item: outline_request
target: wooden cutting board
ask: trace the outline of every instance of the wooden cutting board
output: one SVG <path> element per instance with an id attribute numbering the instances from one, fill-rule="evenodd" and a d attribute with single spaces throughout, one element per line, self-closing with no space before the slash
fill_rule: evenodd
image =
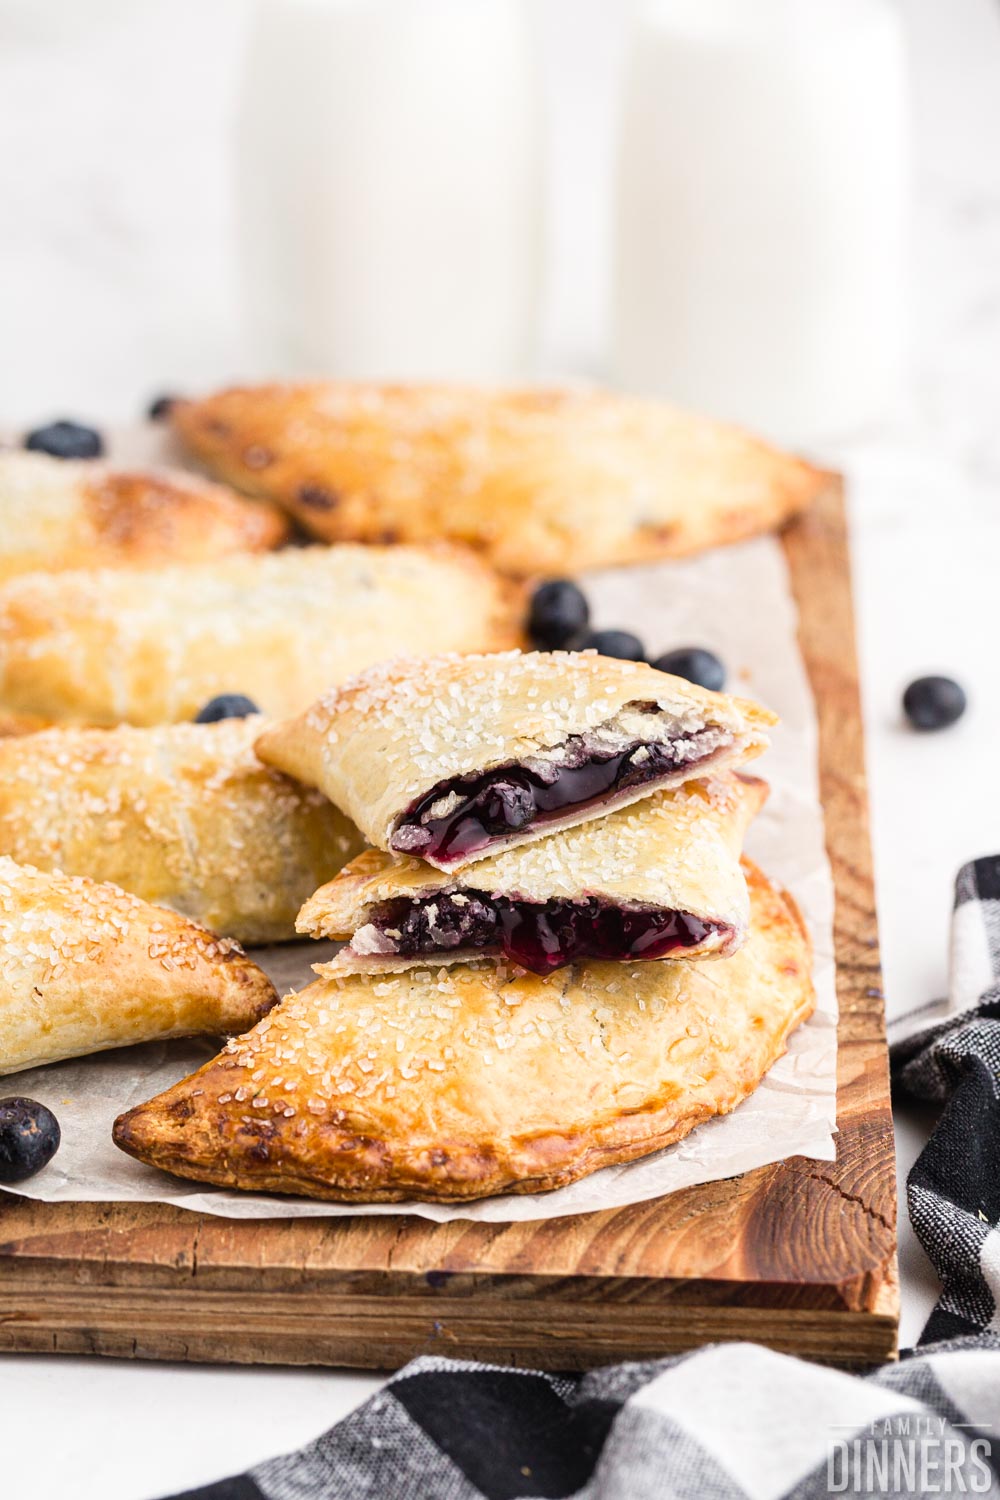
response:
<path id="1" fill-rule="evenodd" d="M 0 1350 L 53 1351 L 186 1360 L 395 1367 L 416 1354 L 430 1352 L 560 1370 L 652 1357 L 720 1339 L 748 1339 L 835 1364 L 869 1363 L 893 1356 L 897 1329 L 894 1159 L 845 516 L 841 487 L 833 482 L 817 508 L 786 531 L 784 540 L 800 614 L 800 637 L 819 712 L 821 786 L 837 899 L 835 933 L 839 993 L 838 1152 L 835 1163 L 796 1159 L 631 1207 L 569 1218 L 511 1224 L 390 1217 L 233 1221 L 153 1204 L 46 1204 L 10 1197 L 0 1198 Z"/>

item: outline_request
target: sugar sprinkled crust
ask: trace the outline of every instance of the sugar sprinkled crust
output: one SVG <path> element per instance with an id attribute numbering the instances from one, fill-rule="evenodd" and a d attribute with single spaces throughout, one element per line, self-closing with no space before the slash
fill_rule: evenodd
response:
<path id="1" fill-rule="evenodd" d="M 521 577 L 687 554 L 774 528 L 815 500 L 827 476 L 737 429 L 649 400 L 593 389 L 489 390 L 468 386 L 308 383 L 227 390 L 199 401 L 177 402 L 170 414 L 176 430 L 201 461 L 242 490 L 279 501 L 312 533 L 327 540 L 424 541 L 445 536 L 471 542 L 503 570 Z"/>
<path id="2" fill-rule="evenodd" d="M 348 819 L 322 795 L 265 766 L 254 756 L 253 743 L 265 721 L 255 717 L 216 723 L 104 729 L 56 728 L 19 738 L 0 739 L 0 851 L 23 863 L 113 882 L 143 899 L 167 906 L 247 944 L 293 939 L 295 915 L 304 899 L 362 849 L 365 843 Z"/>
<path id="3" fill-rule="evenodd" d="M 286 999 L 263 1022 L 191 1077 L 120 1117 L 113 1132 L 118 1145 L 141 1160 L 188 1178 L 252 1190 L 292 1193 L 333 1201 L 467 1200 L 503 1192 L 535 1192 L 565 1185 L 603 1166 L 629 1161 L 672 1143 L 710 1116 L 730 1111 L 753 1090 L 814 1004 L 808 939 L 790 899 L 748 865 L 753 916 L 750 939 L 726 964 L 726 984 L 719 983 L 717 966 L 697 963 L 585 964 L 543 978 L 491 964 L 419 970 L 374 979 L 325 977 Z"/>
<path id="4" fill-rule="evenodd" d="M 272 725 L 256 743 L 261 759 L 322 790 L 355 822 L 373 846 L 388 850 L 400 819 L 419 798 L 451 778 L 540 757 L 565 744 L 568 737 L 598 731 L 638 705 L 653 704 L 664 714 L 663 725 L 682 734 L 717 725 L 730 738 L 695 775 L 737 764 L 764 750 L 773 714 L 748 701 L 707 691 L 642 664 L 585 653 L 513 652 L 391 661 L 359 675 L 291 721 Z M 590 808 L 535 828 L 529 827 L 505 841 L 512 846 L 594 816 Z M 649 785 L 617 799 L 619 806 L 649 794 Z M 646 715 L 646 733 L 654 732 L 653 716 Z M 683 767 L 673 781 L 688 779 Z"/>
<path id="5" fill-rule="evenodd" d="M 393 971 L 434 962 L 451 965 L 477 956 L 466 948 L 408 958 L 374 947 L 364 932 L 379 904 L 397 898 L 418 899 L 457 891 L 512 898 L 533 903 L 597 896 L 612 903 L 680 911 L 729 927 L 733 936 L 722 948 L 715 938 L 675 956 L 688 961 L 699 954 L 728 957 L 743 942 L 749 917 L 749 902 L 739 859 L 745 829 L 766 798 L 767 786 L 758 779 L 727 775 L 705 782 L 693 782 L 675 790 L 655 793 L 636 804 L 528 844 L 504 850 L 451 874 L 436 870 L 421 861 L 368 850 L 307 901 L 297 921 L 299 930 L 313 937 L 352 941 L 327 968 L 330 973 Z"/>
<path id="6" fill-rule="evenodd" d="M 120 469 L 98 463 L 61 460 L 36 452 L 0 450 L 0 580 L 24 572 L 124 565 L 158 566 L 165 563 L 205 561 L 236 553 L 270 550 L 288 539 L 289 525 L 281 511 L 269 503 L 249 500 L 191 473 L 166 469 Z"/>
<path id="7" fill-rule="evenodd" d="M 137 1042 L 183 1035 L 233 1033 L 256 1023 L 277 1000 L 272 984 L 236 943 L 164 909 L 142 901 L 115 886 L 82 878 L 42 872 L 0 855 L 0 1073 L 10 1073 L 66 1058 Z"/>
<path id="8" fill-rule="evenodd" d="M 132 568 L 26 575 L 0 584 L 0 708 L 79 723 L 148 725 L 189 719 L 218 692 L 245 692 L 266 713 L 277 716 L 297 712 L 332 684 L 400 651 L 487 650 L 519 643 L 522 602 L 517 591 L 462 549 L 346 546 L 327 548 L 291 548 L 271 554 L 161 568 L 152 587 L 148 572 Z"/>

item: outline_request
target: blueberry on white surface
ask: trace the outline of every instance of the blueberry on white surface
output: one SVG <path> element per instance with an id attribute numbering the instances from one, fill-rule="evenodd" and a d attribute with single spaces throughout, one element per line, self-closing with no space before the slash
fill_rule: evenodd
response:
<path id="1" fill-rule="evenodd" d="M 651 663 L 656 669 L 682 678 L 701 687 L 714 691 L 721 691 L 726 681 L 726 669 L 721 660 L 711 651 L 698 647 L 683 647 L 667 652 Z"/>
<path id="2" fill-rule="evenodd" d="M 585 637 L 582 643 L 583 648 L 592 649 L 603 655 L 631 661 L 642 661 L 646 658 L 643 643 L 631 632 L 618 629 L 605 629 L 592 632 Z"/>
<path id="3" fill-rule="evenodd" d="M 243 718 L 260 713 L 259 707 L 248 697 L 241 694 L 222 694 L 211 699 L 202 707 L 195 719 L 195 723 L 211 723 L 226 719 Z"/>
<path id="4" fill-rule="evenodd" d="M 151 421 L 160 421 L 167 417 L 179 398 L 169 394 L 161 394 L 152 400 L 147 407 L 147 418 Z"/>
<path id="5" fill-rule="evenodd" d="M 908 685 L 903 696 L 903 710 L 911 725 L 921 731 L 937 730 L 952 725 L 964 714 L 967 706 L 967 698 L 964 689 L 954 680 L 945 676 L 929 675 L 915 680 Z"/>
<path id="6" fill-rule="evenodd" d="M 528 628 L 533 644 L 544 651 L 572 647 L 589 625 L 589 607 L 586 597 L 577 585 L 570 580 L 554 579 L 540 584 L 535 590 L 531 599 Z"/>
<path id="7" fill-rule="evenodd" d="M 33 430 L 26 435 L 23 446 L 27 449 L 42 452 L 59 459 L 89 459 L 101 456 L 104 450 L 103 438 L 95 429 L 69 420 L 58 420 Z"/>
<path id="8" fill-rule="evenodd" d="M 0 1098 L 0 1183 L 9 1185 L 23 1181 L 40 1171 L 54 1156 L 60 1144 L 61 1134 L 57 1120 L 48 1108 L 37 1101 L 18 1096 Z"/>

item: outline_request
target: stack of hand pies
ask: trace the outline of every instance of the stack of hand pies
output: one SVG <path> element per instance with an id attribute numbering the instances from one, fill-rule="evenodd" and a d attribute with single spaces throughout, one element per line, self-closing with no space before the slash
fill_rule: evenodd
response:
<path id="1" fill-rule="evenodd" d="M 370 845 L 304 902 L 298 930 L 345 945 L 310 986 L 285 998 L 197 1073 L 116 1121 L 115 1142 L 134 1157 L 185 1177 L 227 1186 L 343 1201 L 454 1200 L 559 1187 L 603 1166 L 640 1157 L 678 1140 L 701 1120 L 733 1109 L 758 1083 L 813 1005 L 808 939 L 791 900 L 740 854 L 744 832 L 766 796 L 766 786 L 736 769 L 765 748 L 773 716 L 751 702 L 708 692 L 646 666 L 585 653 L 511 653 L 391 661 L 363 672 L 296 718 L 266 726 L 255 743 L 260 760 L 304 797 L 323 793 Z"/>

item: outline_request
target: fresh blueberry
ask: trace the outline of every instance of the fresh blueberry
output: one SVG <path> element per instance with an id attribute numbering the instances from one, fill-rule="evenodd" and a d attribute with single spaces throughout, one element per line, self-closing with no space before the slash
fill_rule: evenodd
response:
<path id="1" fill-rule="evenodd" d="M 552 579 L 541 584 L 535 589 L 531 600 L 528 627 L 533 643 L 542 650 L 550 650 L 570 647 L 582 634 L 589 624 L 589 607 L 586 597 L 576 584 L 566 579 Z"/>
<path id="2" fill-rule="evenodd" d="M 962 716 L 967 706 L 966 693 L 957 682 L 947 677 L 931 675 L 913 680 L 905 690 L 902 702 L 905 715 L 914 728 L 922 731 L 935 730 L 950 726 Z"/>
<path id="3" fill-rule="evenodd" d="M 99 432 L 92 428 L 69 420 L 59 420 L 35 429 L 27 434 L 24 443 L 26 449 L 42 452 L 61 459 L 89 459 L 101 456 L 104 450 L 103 441 Z"/>
<path id="4" fill-rule="evenodd" d="M 7 1184 L 17 1183 L 30 1177 L 47 1165 L 58 1149 L 61 1137 L 59 1125 L 51 1111 L 39 1102 L 24 1097 L 13 1096 L 0 1099 L 0 1183 Z"/>
<path id="5" fill-rule="evenodd" d="M 641 661 L 645 659 L 645 652 L 641 641 L 632 633 L 617 629 L 606 629 L 592 632 L 585 637 L 582 644 L 583 648 L 596 650 L 600 654 L 610 657 L 633 661 Z"/>
<path id="6" fill-rule="evenodd" d="M 241 694 L 222 694 L 211 699 L 204 705 L 195 718 L 195 723 L 210 723 L 233 718 L 241 719 L 259 713 L 261 709 L 248 697 Z"/>
<path id="7" fill-rule="evenodd" d="M 483 800 L 481 816 L 483 825 L 490 833 L 499 834 L 524 828 L 531 820 L 536 810 L 535 802 L 530 789 L 512 782 L 499 781 L 493 784 Z"/>
<path id="8" fill-rule="evenodd" d="M 700 647 L 683 647 L 667 652 L 651 663 L 656 669 L 682 678 L 708 690 L 721 691 L 726 681 L 726 669 L 721 660 L 712 652 Z"/>
<path id="9" fill-rule="evenodd" d="M 147 418 L 151 421 L 160 421 L 168 416 L 179 398 L 169 394 L 161 394 L 151 401 L 147 409 Z"/>

